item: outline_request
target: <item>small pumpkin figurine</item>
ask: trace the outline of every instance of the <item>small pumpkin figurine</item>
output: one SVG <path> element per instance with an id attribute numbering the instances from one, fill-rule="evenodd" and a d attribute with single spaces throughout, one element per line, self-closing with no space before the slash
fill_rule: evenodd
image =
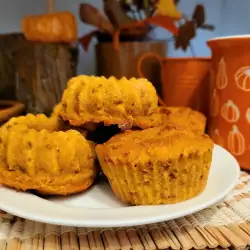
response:
<path id="1" fill-rule="evenodd" d="M 218 69 L 216 77 L 216 87 L 220 90 L 225 89 L 228 84 L 228 80 L 226 68 L 226 64 L 224 58 L 221 58 L 220 63 L 219 61 Z"/>
<path id="2" fill-rule="evenodd" d="M 210 108 L 210 116 L 212 117 L 216 117 L 218 115 L 219 111 L 219 107 L 220 103 L 217 91 L 218 90 L 214 89 L 212 94 Z"/>
<path id="3" fill-rule="evenodd" d="M 239 156 L 244 154 L 246 149 L 245 146 L 245 139 L 242 133 L 241 133 L 236 125 L 233 125 L 232 129 L 229 133 L 228 138 L 228 148 L 231 153 L 236 156 Z"/>
<path id="4" fill-rule="evenodd" d="M 238 107 L 232 102 L 234 101 L 229 100 L 222 106 L 221 111 L 221 115 L 227 122 L 232 123 L 237 122 L 239 120 L 240 116 L 240 111 Z"/>
<path id="5" fill-rule="evenodd" d="M 75 17 L 72 13 L 66 11 L 64 12 L 58 12 L 52 13 L 33 16 L 25 16 L 22 20 L 22 30 L 27 40 L 39 42 L 52 42 L 50 43 L 58 42 L 69 43 L 77 41 L 77 23 Z"/>
<path id="6" fill-rule="evenodd" d="M 250 66 L 245 66 L 247 67 L 243 67 L 238 70 L 235 75 L 235 81 L 238 88 L 245 92 L 249 92 L 250 90 Z"/>

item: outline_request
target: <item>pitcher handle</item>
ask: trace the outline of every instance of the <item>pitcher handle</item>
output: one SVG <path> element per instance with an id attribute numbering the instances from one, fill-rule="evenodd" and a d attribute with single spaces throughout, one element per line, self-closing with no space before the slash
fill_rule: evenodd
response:
<path id="1" fill-rule="evenodd" d="M 161 69 L 162 71 L 162 64 L 163 66 L 162 59 L 158 54 L 151 52 L 147 52 L 145 53 L 141 56 L 140 57 L 137 63 L 137 71 L 140 78 L 146 78 L 143 73 L 142 70 L 142 65 L 144 60 L 150 57 L 152 57 L 156 59 L 157 59 L 160 64 Z M 164 102 L 159 95 L 158 93 L 158 101 L 161 106 L 166 106 Z"/>

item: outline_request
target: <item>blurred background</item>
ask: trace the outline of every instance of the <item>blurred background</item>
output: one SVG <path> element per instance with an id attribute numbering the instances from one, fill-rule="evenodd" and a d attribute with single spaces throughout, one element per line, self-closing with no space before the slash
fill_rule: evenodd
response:
<path id="1" fill-rule="evenodd" d="M 206 9 L 207 18 L 207 22 L 212 24 L 216 27 L 214 31 L 199 30 L 197 36 L 192 42 L 196 56 L 210 56 L 210 49 L 206 46 L 206 41 L 211 38 L 218 36 L 241 34 L 248 34 L 250 17 L 248 14 L 250 9 L 250 0 L 242 0 L 238 1 L 234 0 L 185 0 L 180 2 L 178 8 L 186 14 L 191 15 L 195 5 L 200 3 L 204 5 Z M 26 15 L 33 15 L 47 13 L 47 5 L 45 0 L 0 0 L 1 7 L 0 10 L 0 33 L 19 32 L 21 31 L 21 20 Z M 79 9 L 79 4 L 84 2 L 89 3 L 98 8 L 103 13 L 103 0 L 69 0 L 55 0 L 55 11 L 61 11 L 68 10 L 74 14 L 78 21 L 79 37 L 87 33 L 93 29 L 92 27 L 81 22 L 80 22 L 78 13 Z M 78 74 L 95 74 L 95 64 L 94 47 L 95 41 L 92 42 L 88 52 L 83 52 L 81 47 L 79 59 L 78 70 Z M 174 50 L 174 43 L 169 43 L 168 53 L 168 57 L 191 56 L 190 51 L 184 52 L 181 50 Z M 170 37 L 170 35 L 167 31 L 160 28 L 157 28 L 154 32 L 156 38 L 162 39 L 166 39 Z M 83 63 L 87 61 L 89 63 Z"/>

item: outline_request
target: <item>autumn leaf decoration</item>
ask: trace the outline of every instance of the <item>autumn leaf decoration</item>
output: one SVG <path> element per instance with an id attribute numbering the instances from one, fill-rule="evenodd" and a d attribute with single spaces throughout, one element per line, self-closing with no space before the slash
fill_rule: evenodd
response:
<path id="1" fill-rule="evenodd" d="M 205 23 L 205 11 L 203 5 L 197 5 L 190 20 L 183 16 L 183 15 L 177 8 L 178 0 L 103 0 L 104 4 L 104 11 L 108 19 L 108 20 L 99 13 L 97 9 L 87 4 L 82 4 L 80 7 L 80 16 L 81 20 L 98 28 L 98 29 L 91 32 L 80 39 L 80 42 L 85 50 L 87 50 L 92 38 L 100 33 L 100 31 L 104 31 L 112 36 L 113 36 L 113 42 L 115 49 L 119 50 L 120 34 L 126 34 L 136 38 L 137 36 L 142 37 L 146 36 L 152 26 L 156 26 L 161 27 L 169 31 L 173 35 L 175 42 L 175 47 L 186 50 L 190 44 L 190 40 L 196 36 L 196 29 L 202 29 L 213 30 L 214 27 Z M 182 24 L 177 28 L 176 21 L 182 20 Z"/>
<path id="2" fill-rule="evenodd" d="M 180 20 L 182 16 L 182 14 L 176 7 L 174 0 L 161 0 L 156 3 L 156 14 L 162 16 L 167 16 L 173 19 L 174 20 Z"/>
<path id="3" fill-rule="evenodd" d="M 84 36 L 79 39 L 79 41 L 82 46 L 84 50 L 84 51 L 88 51 L 89 45 L 93 37 L 94 37 L 98 34 L 99 30 L 95 30 L 91 32 Z"/>
<path id="4" fill-rule="evenodd" d="M 114 32 L 113 37 L 113 41 L 115 49 L 118 50 L 119 48 L 119 44 L 120 38 L 119 40 L 120 32 L 123 30 L 134 28 L 142 27 L 148 24 L 150 24 L 158 26 L 166 29 L 174 35 L 178 36 L 178 29 L 171 18 L 170 17 L 161 15 L 162 16 L 156 16 L 148 18 L 142 21 L 138 21 L 131 24 L 126 25 L 122 25 L 119 29 Z"/>
<path id="5" fill-rule="evenodd" d="M 204 6 L 199 4 L 195 7 L 191 20 L 186 19 L 184 23 L 178 28 L 179 32 L 178 36 L 175 36 L 175 47 L 176 49 L 180 48 L 186 51 L 190 44 L 190 42 L 196 35 L 197 28 L 198 29 L 213 30 L 214 26 L 205 23 L 205 13 Z"/>
<path id="6" fill-rule="evenodd" d="M 115 49 L 119 50 L 119 40 L 120 32 L 123 30 L 136 28 L 144 26 L 148 24 L 154 25 L 157 26 L 164 28 L 170 32 L 175 36 L 178 36 L 178 29 L 175 24 L 175 21 L 181 19 L 182 15 L 177 9 L 174 0 L 158 0 L 156 4 L 156 8 L 155 15 L 147 18 L 141 21 L 139 21 L 119 26 L 121 27 L 115 31 L 113 35 L 113 40 Z"/>
<path id="7" fill-rule="evenodd" d="M 89 45 L 93 37 L 97 35 L 99 31 L 103 30 L 112 35 L 115 48 L 119 49 L 120 33 L 122 32 L 130 34 L 138 34 L 145 37 L 149 30 L 148 25 L 153 25 L 163 27 L 176 36 L 178 33 L 178 29 L 174 21 L 181 19 L 181 13 L 176 9 L 175 0 L 119 0 L 121 1 L 113 0 L 103 0 L 104 4 L 104 11 L 109 20 L 107 20 L 103 17 L 101 15 L 96 8 L 93 7 L 88 4 L 81 4 L 79 13 L 81 21 L 99 28 L 80 38 L 80 42 L 85 50 L 88 50 Z M 131 7 L 131 3 L 136 6 L 139 14 L 143 10 L 146 18 L 139 20 L 129 17 L 124 9 L 128 11 L 133 11 Z M 110 32 L 111 29 L 109 24 L 111 24 L 115 32 Z M 99 22 L 95 22 L 95 20 L 99 20 Z"/>
<path id="8" fill-rule="evenodd" d="M 108 32 L 112 33 L 114 29 L 112 25 L 109 20 L 108 20 L 104 17 L 102 15 L 96 8 L 89 4 L 85 3 L 84 4 L 80 4 L 79 15 L 81 20 L 86 23 L 92 25 L 96 27 L 100 30 L 104 32 Z"/>

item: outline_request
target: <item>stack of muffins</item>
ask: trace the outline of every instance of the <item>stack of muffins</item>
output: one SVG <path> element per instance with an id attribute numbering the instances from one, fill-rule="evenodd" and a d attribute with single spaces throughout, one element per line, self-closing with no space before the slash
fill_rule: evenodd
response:
<path id="1" fill-rule="evenodd" d="M 123 79 L 87 76 L 78 76 L 70 80 L 60 102 L 55 108 L 51 117 L 29 115 L 12 119 L 0 128 L 0 183 L 21 190 L 35 190 L 42 194 L 55 195 L 67 195 L 86 190 L 92 185 L 99 171 L 103 171 L 107 178 L 115 195 L 124 203 L 134 205 L 168 204 L 183 201 L 191 198 L 203 191 L 206 185 L 212 158 L 213 142 L 204 132 L 207 119 L 200 113 L 184 107 L 159 107 L 156 91 L 152 84 L 145 79 Z"/>

